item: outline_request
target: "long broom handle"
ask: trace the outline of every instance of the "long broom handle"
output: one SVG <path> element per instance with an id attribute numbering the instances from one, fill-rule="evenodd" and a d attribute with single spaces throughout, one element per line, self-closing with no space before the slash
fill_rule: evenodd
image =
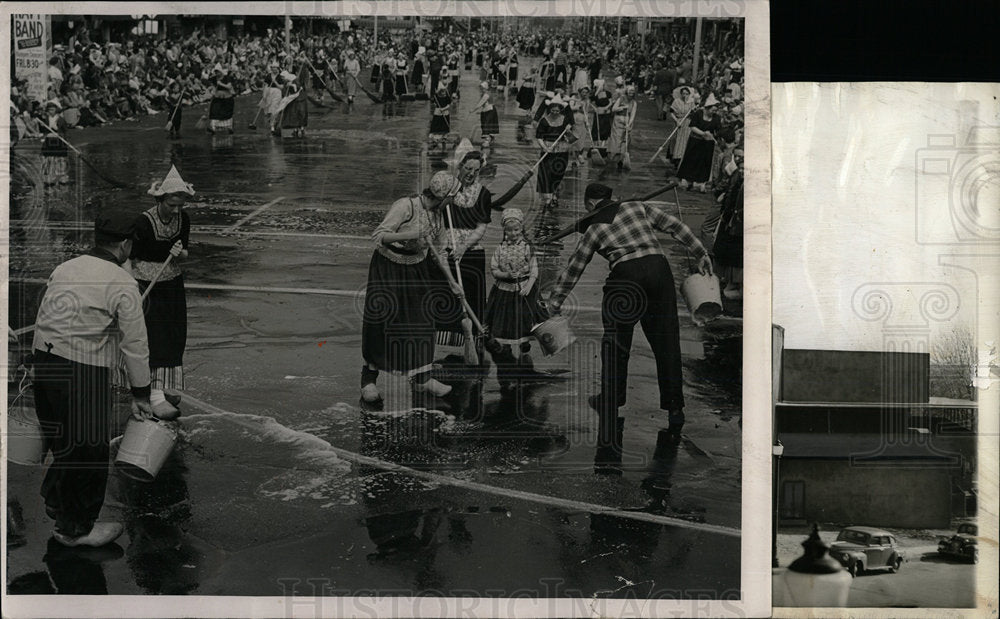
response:
<path id="1" fill-rule="evenodd" d="M 529 173 L 533 173 L 538 167 L 544 159 L 551 152 L 547 149 L 546 151 L 531 169 Z M 569 128 L 569 123 L 566 123 L 566 125 L 561 133 L 553 143 L 552 148 L 562 139 L 566 132 Z"/>
<path id="2" fill-rule="evenodd" d="M 58 131 L 49 126 L 45 121 L 38 119 L 39 123 L 50 131 L 58 139 L 66 145 L 78 155 L 79 159 L 91 168 L 102 179 L 111 184 L 123 188 L 129 186 L 102 174 L 92 162 L 83 155 L 84 154 L 59 134 Z"/>
<path id="3" fill-rule="evenodd" d="M 449 231 L 451 238 L 453 252 L 457 247 L 453 218 L 450 206 L 450 203 L 446 203 L 445 208 L 449 224 Z M 458 285 L 464 290 L 464 282 L 462 281 L 461 266 L 461 256 L 455 256 L 455 272 Z M 472 312 L 467 312 L 468 314 Z"/>
<path id="4" fill-rule="evenodd" d="M 689 110 L 675 127 L 668 137 L 649 160 L 649 163 L 653 163 L 656 158 L 674 136 L 680 127 L 690 114 L 692 110 Z"/>
<path id="5" fill-rule="evenodd" d="M 151 291 L 162 275 L 173 258 L 173 254 L 168 254 L 168 256 L 150 282 L 146 289 L 141 296 L 140 301 L 141 302 L 145 301 Z"/>
<path id="6" fill-rule="evenodd" d="M 58 131 L 49 126 L 44 120 L 38 119 L 38 122 L 52 133 L 62 142 L 66 145 L 72 150 L 79 156 L 83 159 L 84 157 L 83 153 L 74 146 L 59 134 Z"/>
<path id="7" fill-rule="evenodd" d="M 453 286 L 460 287 L 451 272 L 445 260 L 431 242 L 429 246 L 429 250 L 434 257 L 449 283 Z M 486 333 L 485 329 L 472 309 L 465 297 L 464 293 L 457 295 L 463 307 L 465 314 L 469 318 L 480 333 Z"/>
<path id="8" fill-rule="evenodd" d="M 186 85 L 181 91 L 178 101 L 175 105 L 174 109 L 169 119 L 168 124 L 172 124 L 178 110 L 183 100 L 184 94 L 186 91 Z"/>
<path id="9" fill-rule="evenodd" d="M 677 182 L 671 182 L 665 186 L 643 196 L 620 200 L 608 206 L 613 206 L 628 202 L 638 201 L 639 202 L 645 202 L 671 189 L 676 189 Z M 537 241 L 541 244 L 549 243 L 569 235 L 573 233 L 580 222 L 586 215 L 573 223 L 554 234 Z"/>
<path id="10" fill-rule="evenodd" d="M 337 96 L 323 79 L 319 72 L 313 64 L 306 58 L 306 62 L 313 72 L 315 76 L 321 83 L 326 91 L 336 100 L 343 100 L 339 98 L 339 94 Z M 337 74 L 334 72 L 335 78 Z"/>

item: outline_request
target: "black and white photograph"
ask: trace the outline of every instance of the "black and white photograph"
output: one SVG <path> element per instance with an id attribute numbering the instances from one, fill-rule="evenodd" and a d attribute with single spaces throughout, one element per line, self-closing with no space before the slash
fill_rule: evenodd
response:
<path id="1" fill-rule="evenodd" d="M 9 5 L 8 227 L 5 242 L 7 337 L 4 601 L 12 616 L 103 615 L 121 595 L 131 616 L 448 616 L 766 615 L 770 612 L 765 527 L 769 511 L 766 457 L 746 468 L 744 422 L 767 452 L 769 109 L 766 3 L 495 3 L 350 3 Z M 791 456 L 836 450 L 844 439 L 801 419 L 796 408 L 825 407 L 825 418 L 859 419 L 856 397 L 843 404 L 808 355 L 782 379 L 777 429 L 786 448 L 777 510 L 789 520 L 884 527 L 904 547 L 900 526 L 949 530 L 976 524 L 975 394 L 954 369 L 975 353 L 975 281 L 962 281 L 952 311 L 935 298 L 929 304 L 950 326 L 927 340 L 946 349 L 948 370 L 927 376 L 926 346 L 893 366 L 907 390 L 902 420 L 935 437 L 934 466 L 919 468 L 898 491 L 933 501 L 924 522 L 910 505 L 860 501 L 845 481 L 841 506 L 810 502 L 828 464 Z M 774 311 L 785 331 L 784 360 L 820 341 L 838 352 L 869 341 L 816 331 L 823 315 Z M 923 565 L 931 578 L 972 573 L 944 551 Z M 864 471 L 887 486 L 901 471 L 888 467 Z M 778 528 L 778 553 L 803 533 Z M 841 292 L 823 285 L 817 311 Z M 908 547 L 902 578 L 921 557 Z M 758 347 L 744 348 L 752 320 Z M 744 366 L 764 381 L 745 385 Z M 79 607 L 59 600 L 88 595 Z M 876 304 L 862 292 L 857 308 Z"/>
<path id="2" fill-rule="evenodd" d="M 802 83 L 773 84 L 773 267 L 773 599 L 775 607 L 828 607 L 958 609 L 970 614 L 996 595 L 996 540 L 997 330 L 1000 211 L 1000 109 L 995 85 L 968 83 Z M 780 616 L 802 616 L 794 608 Z"/>

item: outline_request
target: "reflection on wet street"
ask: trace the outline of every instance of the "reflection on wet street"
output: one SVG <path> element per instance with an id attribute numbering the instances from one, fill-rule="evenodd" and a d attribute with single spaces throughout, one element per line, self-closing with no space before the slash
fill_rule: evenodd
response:
<path id="1" fill-rule="evenodd" d="M 518 590 L 536 597 L 684 598 L 694 589 L 716 598 L 738 598 L 740 585 L 741 307 L 728 301 L 728 318 L 700 330 L 680 308 L 688 423 L 684 444 L 670 450 L 655 449 L 656 431 L 666 423 L 657 405 L 655 365 L 646 342 L 637 336 L 631 363 L 622 477 L 593 475 L 596 416 L 585 401 L 598 388 L 601 290 L 606 268 L 594 261 L 567 310 L 578 342 L 551 358 L 533 348 L 534 369 L 514 372 L 501 389 L 495 359 L 479 369 L 464 366 L 457 350 L 442 349 L 433 375 L 454 388 L 444 399 L 413 393 L 405 378 L 386 376 L 384 409 L 367 411 L 359 404 L 360 310 L 371 247 L 369 235 L 393 200 L 425 188 L 432 172 L 449 167 L 452 152 L 427 152 L 427 103 L 358 104 L 347 114 L 340 103 L 312 109 L 306 139 L 283 139 L 246 128 L 257 105 L 253 96 L 237 99 L 234 135 L 204 135 L 185 125 L 182 140 L 169 141 L 156 118 L 73 132 L 73 141 L 95 165 L 129 186 L 115 189 L 73 158 L 70 184 L 44 188 L 39 181 L 37 144 L 20 143 L 12 159 L 10 325 L 16 329 L 32 324 L 48 273 L 60 262 L 89 248 L 96 208 L 123 206 L 138 212 L 153 205 L 145 190 L 173 164 L 198 192 L 186 207 L 194 226 L 187 272 L 189 327 L 185 366 L 189 402 L 182 402 L 181 440 L 157 478 L 147 485 L 114 473 L 102 517 L 119 519 L 127 530 L 117 543 L 101 549 L 64 548 L 55 542 L 37 495 L 42 469 L 11 464 L 8 485 L 22 543 L 7 545 L 9 593 L 216 595 L 349 594 L 360 590 L 394 594 L 506 596 Z M 553 234 L 583 212 L 583 187 L 600 175 L 623 196 L 640 195 L 662 184 L 663 170 L 643 165 L 625 173 L 599 170 L 586 163 L 568 173 L 559 206 L 542 210 L 531 180 L 510 204 L 527 212 L 528 232 L 535 240 Z M 536 147 L 513 143 L 516 103 L 500 96 L 501 138 L 487 154 L 483 183 L 500 195 L 537 161 Z M 573 235 L 538 249 L 543 290 L 555 280 L 577 240 Z M 649 114 L 639 120 L 652 137 L 635 145 L 637 162 L 653 153 L 664 133 Z M 466 114 L 475 102 L 460 99 L 451 138 L 469 137 L 477 119 Z M 714 207 L 707 196 L 682 194 L 692 227 Z M 664 245 L 677 280 L 688 266 L 667 240 Z M 501 240 L 498 213 L 482 241 L 490 249 Z M 462 89 L 474 90 L 474 75 L 462 76 Z M 117 406 L 120 423 L 128 414 L 125 398 Z"/>

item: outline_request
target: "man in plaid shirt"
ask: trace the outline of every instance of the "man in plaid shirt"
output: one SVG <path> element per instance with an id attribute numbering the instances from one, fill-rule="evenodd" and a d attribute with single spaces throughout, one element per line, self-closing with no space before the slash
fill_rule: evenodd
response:
<path id="1" fill-rule="evenodd" d="M 617 417 L 618 408 L 625 405 L 628 365 L 635 324 L 640 323 L 654 354 L 657 368 L 661 409 L 668 411 L 669 428 L 659 431 L 657 447 L 678 444 L 684 420 L 681 359 L 676 294 L 672 273 L 654 230 L 670 233 L 698 259 L 698 271 L 704 274 L 712 274 L 712 263 L 707 251 L 686 225 L 659 206 L 636 201 L 614 204 L 611 199 L 612 188 L 594 182 L 586 188 L 585 201 L 592 215 L 581 221 L 582 236 L 567 266 L 558 279 L 548 302 L 552 312 L 556 314 L 596 252 L 608 260 L 611 270 L 603 288 L 602 319 L 604 330 L 601 353 L 602 372 L 601 393 L 590 398 L 591 405 L 599 412 L 598 452 L 595 463 L 600 472 L 621 462 L 624 419 Z"/>

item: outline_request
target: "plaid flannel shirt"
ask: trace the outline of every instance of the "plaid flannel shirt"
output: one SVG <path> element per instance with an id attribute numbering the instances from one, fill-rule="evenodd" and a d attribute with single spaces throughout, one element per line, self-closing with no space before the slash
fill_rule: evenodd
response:
<path id="1" fill-rule="evenodd" d="M 567 267 L 559 276 L 549 300 L 550 307 L 557 311 L 569 293 L 573 289 L 595 252 L 604 257 L 612 269 L 621 262 L 651 255 L 664 255 L 654 229 L 670 234 L 687 247 L 688 251 L 699 261 L 709 253 L 688 227 L 676 217 L 667 213 L 663 207 L 641 202 L 625 202 L 620 205 L 617 214 L 611 223 L 591 223 L 583 234 Z"/>

